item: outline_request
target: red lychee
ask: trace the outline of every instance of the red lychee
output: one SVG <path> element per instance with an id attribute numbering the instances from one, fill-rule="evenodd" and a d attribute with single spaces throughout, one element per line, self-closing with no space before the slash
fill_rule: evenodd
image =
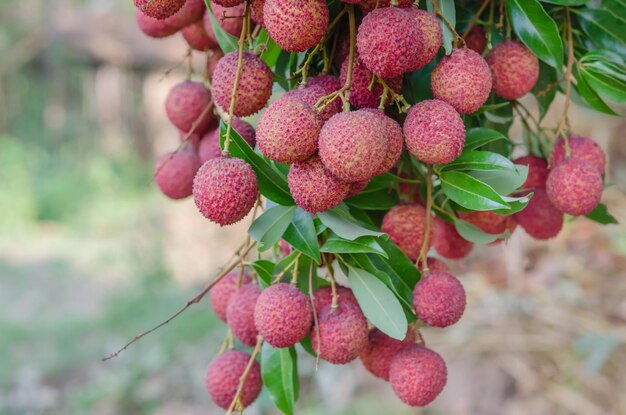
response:
<path id="1" fill-rule="evenodd" d="M 391 7 L 391 0 L 362 0 L 358 3 L 364 14 L 366 14 L 372 11 L 377 8 Z M 413 0 L 398 0 L 398 4 L 397 7 L 404 8 L 410 8 L 413 4 Z"/>
<path id="2" fill-rule="evenodd" d="M 510 40 L 498 44 L 492 48 L 485 58 L 492 72 L 493 88 L 494 93 L 503 99 L 512 100 L 520 98 L 530 92 L 537 82 L 539 75 L 539 59 L 524 45 L 518 41 L 511 41 Z"/>
<path id="3" fill-rule="evenodd" d="M 227 307 L 226 319 L 228 324 L 231 329 L 234 336 L 243 344 L 249 346 L 253 346 L 256 344 L 258 332 L 254 320 L 254 312 L 257 300 L 261 292 L 257 284 L 246 284 L 231 294 Z"/>
<path id="4" fill-rule="evenodd" d="M 437 218 L 436 218 L 434 223 L 432 245 L 439 254 L 445 258 L 452 259 L 460 259 L 466 257 L 471 251 L 474 245 L 473 243 L 463 238 L 457 231 L 454 225 Z"/>
<path id="5" fill-rule="evenodd" d="M 204 25 L 202 21 L 197 21 L 183 28 L 181 32 L 188 45 L 195 50 L 202 51 L 207 51 L 218 46 L 216 42 L 211 39 L 206 32 Z"/>
<path id="6" fill-rule="evenodd" d="M 425 232 L 425 225 L 426 211 L 422 206 L 415 204 L 408 204 L 406 205 L 399 205 L 394 207 L 386 213 L 382 221 L 381 230 L 389 235 L 391 241 L 396 244 L 401 251 L 412 261 L 416 261 L 419 255 L 424 242 Z"/>
<path id="7" fill-rule="evenodd" d="M 308 85 L 305 87 L 301 87 L 289 91 L 283 96 L 298 99 L 309 105 L 312 108 L 314 108 L 319 99 L 329 94 L 321 85 Z M 314 109 L 320 120 L 324 122 L 331 118 L 334 115 L 342 111 L 342 104 L 340 99 L 335 99 L 333 102 L 326 106 L 320 111 Z"/>
<path id="8" fill-rule="evenodd" d="M 438 396 L 445 386 L 447 381 L 447 367 L 441 356 L 432 350 L 418 345 L 404 349 L 397 353 L 392 360 L 389 371 L 389 380 L 395 394 L 405 403 L 411 406 L 426 406 Z"/>
<path id="9" fill-rule="evenodd" d="M 404 138 L 402 129 L 396 121 L 389 117 L 381 110 L 368 108 L 362 110 L 376 115 L 385 132 L 386 140 L 386 145 L 387 151 L 382 163 L 374 175 L 379 175 L 389 171 L 395 166 L 401 156 L 404 145 Z"/>
<path id="10" fill-rule="evenodd" d="M 205 380 L 205 386 L 213 402 L 220 407 L 224 409 L 228 409 L 237 393 L 240 381 L 251 357 L 248 353 L 237 350 L 230 350 L 213 359 L 207 368 Z M 241 395 L 241 404 L 246 407 L 253 403 L 260 393 L 262 386 L 262 381 L 259 362 L 254 361 L 244 383 Z"/>
<path id="11" fill-rule="evenodd" d="M 201 22 L 206 9 L 204 0 L 186 0 L 186 1 L 182 8 L 173 15 L 167 18 L 166 22 L 173 27 L 181 29 L 195 22 Z"/>
<path id="12" fill-rule="evenodd" d="M 436 258 L 432 257 L 428 257 L 427 259 L 427 263 L 429 271 L 430 272 L 442 271 L 445 272 L 450 273 L 451 271 L 448 265 L 444 262 Z M 420 272 L 424 272 L 423 271 L 422 263 L 420 261 L 419 268 Z"/>
<path id="13" fill-rule="evenodd" d="M 392 360 L 396 353 L 406 348 L 411 347 L 415 344 L 415 333 L 409 328 L 406 337 L 402 341 L 389 337 L 378 329 L 374 328 L 369 332 L 367 345 L 360 355 L 360 358 L 365 368 L 374 375 L 385 380 L 389 381 L 389 370 Z"/>
<path id="14" fill-rule="evenodd" d="M 547 162 L 543 158 L 532 155 L 528 155 L 516 159 L 513 161 L 515 164 L 528 166 L 529 169 L 527 178 L 521 187 L 522 189 L 529 190 L 537 188 L 545 188 L 546 181 L 549 173 Z"/>
<path id="15" fill-rule="evenodd" d="M 327 306 L 330 306 L 332 303 L 332 289 L 330 285 L 319 288 L 319 289 L 315 291 L 314 296 L 314 300 L 315 310 L 318 312 Z M 358 303 L 351 289 L 346 287 L 341 286 L 337 286 L 336 289 L 338 299 L 338 303 L 346 301 L 350 302 L 358 306 Z"/>
<path id="16" fill-rule="evenodd" d="M 222 152 L 220 145 L 220 128 L 218 126 L 207 133 L 203 136 L 199 144 L 198 152 L 201 162 L 204 163 L 209 160 L 221 156 Z M 256 134 L 254 128 L 248 123 L 238 118 L 233 118 L 232 127 L 253 149 L 256 144 Z"/>
<path id="17" fill-rule="evenodd" d="M 241 4 L 245 2 L 245 0 L 211 0 L 216 4 L 225 7 L 233 7 L 237 5 Z"/>
<path id="18" fill-rule="evenodd" d="M 272 39 L 284 50 L 290 52 L 303 52 L 319 43 L 326 33 L 329 22 L 329 10 L 325 0 L 266 0 L 263 9 L 263 19 L 265 27 Z"/>
<path id="19" fill-rule="evenodd" d="M 244 52 L 241 73 L 235 97 L 234 116 L 243 117 L 254 114 L 263 108 L 271 96 L 273 80 L 271 69 L 259 58 L 249 52 Z M 229 111 L 238 64 L 238 52 L 234 51 L 225 55 L 218 63 L 213 74 L 213 90 L 215 101 L 225 112 Z"/>
<path id="20" fill-rule="evenodd" d="M 245 5 L 244 3 L 231 7 L 224 7 L 211 0 L 211 8 L 218 24 L 226 32 L 238 38 L 241 34 L 243 23 L 243 18 L 245 11 Z M 209 36 L 214 35 L 214 31 L 208 12 L 203 19 L 206 27 L 208 19 L 208 23 L 207 32 Z"/>
<path id="21" fill-rule="evenodd" d="M 263 15 L 263 11 L 265 0 L 251 0 L 251 19 L 255 22 L 262 27 L 265 27 Z"/>
<path id="22" fill-rule="evenodd" d="M 163 154 L 158 160 L 155 167 L 154 176 L 154 180 L 163 194 L 172 199 L 184 199 L 192 194 L 193 181 L 196 174 L 201 165 L 196 151 L 189 149 L 183 149 L 176 152 Z"/>
<path id="23" fill-rule="evenodd" d="M 352 197 L 357 195 L 367 187 L 369 183 L 369 181 L 360 181 L 362 182 L 358 182 L 350 183 L 350 188 L 347 197 Z"/>
<path id="24" fill-rule="evenodd" d="M 420 33 L 417 39 L 419 47 L 418 59 L 408 68 L 407 72 L 413 72 L 427 65 L 437 54 L 442 45 L 442 30 L 439 21 L 435 15 L 424 10 L 412 7 L 406 9 L 416 22 Z"/>
<path id="25" fill-rule="evenodd" d="M 262 292 L 257 301 L 254 314 L 256 327 L 259 333 L 272 347 L 279 348 L 290 347 L 301 341 L 310 332 L 313 321 L 312 307 L 309 298 L 295 286 L 285 283 L 279 283 L 269 287 Z"/>
<path id="26" fill-rule="evenodd" d="M 135 7 L 142 11 L 146 15 L 153 18 L 162 20 L 172 15 L 182 8 L 186 1 L 187 0 L 134 0 Z"/>
<path id="27" fill-rule="evenodd" d="M 150 17 L 144 14 L 141 10 L 137 9 L 136 12 L 136 21 L 137 25 L 142 32 L 146 35 L 155 38 L 163 38 L 171 35 L 177 32 L 178 29 L 167 24 L 166 20 L 161 20 Z"/>
<path id="28" fill-rule="evenodd" d="M 449 103 L 461 114 L 470 114 L 479 109 L 488 99 L 492 86 L 492 75 L 488 64 L 479 54 L 467 48 L 453 50 L 451 55 L 443 57 L 431 74 L 431 89 L 435 98 Z"/>
<path id="29" fill-rule="evenodd" d="M 212 308 L 220 320 L 226 322 L 228 301 L 233 293 L 238 289 L 237 285 L 240 277 L 240 270 L 236 270 L 231 272 L 224 277 L 213 287 L 209 293 L 209 297 Z M 245 273 L 241 276 L 243 285 L 250 283 L 252 279 L 248 273 Z"/>
<path id="30" fill-rule="evenodd" d="M 526 208 L 514 215 L 516 220 L 529 235 L 536 239 L 543 240 L 550 239 L 558 235 L 562 228 L 563 224 L 563 213 L 553 206 L 548 197 L 544 189 L 535 189 L 534 194 Z"/>
<path id="31" fill-rule="evenodd" d="M 490 234 L 502 234 L 506 229 L 506 222 L 507 216 L 494 213 L 490 211 L 474 211 L 472 212 L 459 212 L 459 217 L 465 221 L 475 226 L 484 232 Z"/>
<path id="32" fill-rule="evenodd" d="M 202 165 L 194 180 L 193 191 L 195 203 L 202 214 L 208 219 L 222 226 L 235 223 L 244 218 L 255 204 L 258 194 L 258 185 L 256 176 L 250 165 L 241 159 L 226 157 L 219 157 L 208 161 Z"/>
<path id="33" fill-rule="evenodd" d="M 404 124 L 404 135 L 407 148 L 412 155 L 422 162 L 430 164 L 442 164 L 451 162 L 461 154 L 465 141 L 465 127 L 460 116 L 452 106 L 441 100 L 425 100 L 413 106 L 409 111 Z"/>
<path id="34" fill-rule="evenodd" d="M 433 271 L 422 277 L 414 289 L 413 296 L 413 302 L 418 318 L 427 325 L 437 327 L 447 327 L 459 321 L 465 309 L 466 301 L 465 291 L 462 285 L 457 278 L 447 272 L 439 271 Z"/>
<path id="35" fill-rule="evenodd" d="M 380 82 L 375 82 L 370 91 L 370 86 L 372 79 L 372 74 L 365 66 L 357 56 L 354 62 L 352 80 L 350 94 L 350 103 L 358 108 L 379 108 L 380 103 L 384 89 Z M 397 78 L 388 78 L 384 79 L 385 83 L 397 94 L 401 93 L 402 87 L 402 77 Z M 349 63 L 349 56 L 343 62 L 341 66 L 340 78 L 342 83 L 346 83 Z M 384 104 L 389 105 L 392 101 L 392 97 L 388 96 Z"/>
<path id="36" fill-rule="evenodd" d="M 307 86 L 319 86 L 323 88 L 326 94 L 330 94 L 340 89 L 342 85 L 341 81 L 337 76 L 326 74 L 321 74 L 316 76 L 308 78 L 307 81 Z"/>
<path id="37" fill-rule="evenodd" d="M 583 160 L 593 165 L 600 175 L 604 175 L 606 162 L 606 156 L 603 150 L 592 138 L 581 136 L 570 135 L 568 138 L 570 149 L 570 157 Z M 555 142 L 550 158 L 550 167 L 555 168 L 565 160 L 565 142 L 562 138 Z"/>
<path id="38" fill-rule="evenodd" d="M 335 176 L 325 167 L 320 158 L 316 155 L 305 161 L 296 163 L 291 166 L 288 175 L 288 185 L 294 200 L 299 207 L 310 213 L 323 212 L 332 208 L 340 204 L 346 197 L 349 191 L 350 187 L 348 183 L 342 181 Z"/>
<path id="39" fill-rule="evenodd" d="M 603 191 L 603 182 L 602 177 L 598 172 L 596 166 L 584 160 L 572 158 L 562 162 L 556 167 L 551 170 L 546 185 L 547 195 L 554 206 L 560 211 L 574 216 L 585 215 L 593 211 L 600 202 Z"/>
<path id="40" fill-rule="evenodd" d="M 486 38 L 484 30 L 481 26 L 473 26 L 469 33 L 465 38 L 466 46 L 470 49 L 480 54 L 482 54 L 485 49 L 486 45 Z"/>
<path id="41" fill-rule="evenodd" d="M 198 133 L 202 133 L 207 130 L 213 120 L 211 93 L 202 83 L 189 81 L 185 81 L 175 86 L 170 92 L 166 100 L 166 112 L 169 119 L 178 129 L 184 132 L 188 132 L 196 125 L 194 132 Z"/>
<path id="42" fill-rule="evenodd" d="M 207 72 L 210 78 L 212 79 L 217 65 L 221 59 L 224 55 L 221 49 L 215 48 L 210 51 L 210 54 L 207 60 L 206 69 Z"/>

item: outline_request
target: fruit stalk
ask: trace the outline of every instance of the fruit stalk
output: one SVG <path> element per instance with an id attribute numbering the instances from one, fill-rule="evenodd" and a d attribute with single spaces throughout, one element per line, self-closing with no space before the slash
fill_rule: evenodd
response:
<path id="1" fill-rule="evenodd" d="M 419 266 L 420 259 L 422 263 L 422 272 L 424 275 L 428 273 L 427 255 L 429 250 L 430 240 L 431 211 L 432 209 L 432 181 L 433 169 L 432 165 L 428 165 L 427 168 L 426 179 L 425 177 L 427 187 L 426 192 L 426 211 L 424 223 L 424 239 L 416 266 Z"/>
<path id="2" fill-rule="evenodd" d="M 263 343 L 263 337 L 259 335 L 257 339 L 256 345 L 245 369 L 241 377 L 240 378 L 238 388 L 235 396 L 231 404 L 226 413 L 226 415 L 231 415 L 235 410 L 239 410 L 238 405 L 247 378 L 259 352 Z"/>
<path id="3" fill-rule="evenodd" d="M 566 158 L 570 159 L 571 151 L 568 138 L 565 130 L 567 126 L 569 130 L 569 120 L 568 116 L 571 99 L 571 90 L 572 72 L 574 60 L 573 36 L 572 32 L 570 11 L 569 7 L 565 7 L 566 24 L 565 29 L 567 33 L 568 53 L 567 69 L 565 75 L 565 101 L 563 113 L 558 125 L 556 133 L 556 139 L 563 137 L 564 141 Z"/>

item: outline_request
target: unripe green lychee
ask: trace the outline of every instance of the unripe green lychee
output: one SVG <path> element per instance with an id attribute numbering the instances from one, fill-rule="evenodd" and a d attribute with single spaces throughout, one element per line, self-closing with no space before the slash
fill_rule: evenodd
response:
<path id="1" fill-rule="evenodd" d="M 178 29 L 167 24 L 166 20 L 161 20 L 145 15 L 141 10 L 137 9 L 135 15 L 138 28 L 146 35 L 150 37 L 157 38 L 162 38 L 167 37 L 177 32 Z"/>
<path id="2" fill-rule="evenodd" d="M 461 154 L 465 141 L 466 132 L 463 121 L 457 111 L 449 104 L 440 100 L 425 100 L 413 106 L 409 111 L 404 124 L 404 135 L 407 148 L 412 155 L 422 162 L 430 164 L 442 164 L 451 162 Z"/>
<path id="3" fill-rule="evenodd" d="M 593 165 L 600 175 L 604 175 L 606 163 L 606 156 L 603 150 L 592 138 L 581 136 L 570 135 L 568 138 L 570 149 L 570 157 L 583 160 Z M 565 141 L 561 138 L 555 142 L 550 157 L 550 167 L 555 168 L 565 160 Z"/>
<path id="4" fill-rule="evenodd" d="M 261 292 L 257 284 L 247 284 L 232 293 L 228 302 L 227 307 L 226 319 L 228 324 L 231 329 L 234 336 L 243 344 L 249 346 L 255 346 L 257 339 L 258 331 L 255 325 L 254 318 L 254 311 L 259 296 Z"/>
<path id="5" fill-rule="evenodd" d="M 485 49 L 486 45 L 486 38 L 484 30 L 481 26 L 474 25 L 468 34 L 465 38 L 466 46 L 470 49 L 482 55 L 482 54 Z"/>
<path id="6" fill-rule="evenodd" d="M 240 277 L 240 271 L 236 270 L 231 272 L 224 277 L 210 290 L 209 295 L 210 303 L 215 313 L 220 320 L 226 322 L 228 301 L 233 293 L 238 290 L 237 284 Z M 245 273 L 241 276 L 243 285 L 250 283 L 252 279 L 250 275 Z"/>
<path id="7" fill-rule="evenodd" d="M 399 205 L 394 207 L 386 213 L 382 221 L 381 230 L 389 235 L 390 240 L 397 245 L 400 250 L 410 259 L 413 261 L 417 260 L 424 241 L 426 212 L 422 206 L 415 204 L 408 204 L 406 205 Z"/>
<path id="8" fill-rule="evenodd" d="M 326 168 L 341 180 L 348 182 L 358 182 L 370 179 L 378 171 L 387 152 L 385 134 L 377 116 L 367 111 L 358 110 L 351 112 L 343 112 L 335 115 L 323 125 L 319 137 L 319 155 Z"/>
<path id="9" fill-rule="evenodd" d="M 186 1 L 182 8 L 173 15 L 164 20 L 170 25 L 178 29 L 181 29 L 195 22 L 201 22 L 206 9 L 204 0 L 186 0 Z"/>
<path id="10" fill-rule="evenodd" d="M 142 11 L 146 15 L 153 18 L 161 20 L 171 16 L 184 6 L 186 0 L 134 0 L 135 7 Z"/>
<path id="11" fill-rule="evenodd" d="M 537 188 L 545 188 L 546 182 L 549 172 L 547 163 L 545 159 L 532 155 L 527 155 L 513 160 L 514 164 L 528 166 L 528 175 L 526 180 L 521 187 L 522 189 L 531 190 Z"/>
<path id="12" fill-rule="evenodd" d="M 494 46 L 485 58 L 492 72 L 493 86 L 494 93 L 503 99 L 512 100 L 520 98 L 530 92 L 537 82 L 539 75 L 539 59 L 525 45 L 518 41 L 511 41 L 510 40 L 498 44 Z"/>
<path id="13" fill-rule="evenodd" d="M 535 239 L 544 240 L 550 239 L 558 235 L 562 228 L 563 224 L 563 213 L 553 206 L 548 197 L 545 189 L 535 189 L 534 194 L 528 204 L 522 211 L 518 212 L 514 215 L 516 220 L 529 235 Z"/>
<path id="14" fill-rule="evenodd" d="M 319 313 L 324 307 L 332 305 L 332 289 L 330 285 L 319 288 L 314 294 L 314 300 L 315 310 Z M 336 289 L 338 299 L 338 303 L 340 302 L 347 301 L 352 303 L 358 306 L 358 302 L 351 289 L 346 287 L 341 286 L 337 286 Z"/>
<path id="15" fill-rule="evenodd" d="M 307 160 L 293 164 L 290 168 L 288 175 L 288 186 L 295 202 L 299 207 L 310 213 L 323 212 L 332 208 L 338 205 L 346 198 L 350 187 L 348 183 L 342 181 L 332 174 L 324 165 L 319 157 L 316 155 Z"/>
<path id="16" fill-rule="evenodd" d="M 232 7 L 225 7 L 215 3 L 214 1 L 211 1 L 211 7 L 218 25 L 228 33 L 238 38 L 241 34 L 243 23 L 243 18 L 245 11 L 245 3 L 240 4 Z M 211 26 L 210 18 L 207 13 L 204 20 L 206 26 L 208 19 L 209 21 L 209 26 Z M 209 31 L 207 27 L 207 32 L 210 37 L 212 32 L 214 35 L 214 30 Z"/>
<path id="17" fill-rule="evenodd" d="M 193 180 L 200 166 L 200 161 L 196 152 L 191 149 L 183 149 L 176 152 L 163 154 L 158 160 L 155 167 L 154 176 L 154 180 L 163 194 L 172 199 L 182 199 L 192 195 Z"/>
<path id="18" fill-rule="evenodd" d="M 470 114 L 479 109 L 488 99 L 492 86 L 492 77 L 490 67 L 481 55 L 467 48 L 453 50 L 451 55 L 443 57 L 431 74 L 431 89 L 435 98 L 449 103 L 461 114 Z"/>
<path id="19" fill-rule="evenodd" d="M 181 131 L 188 132 L 196 125 L 194 132 L 201 133 L 207 130 L 213 120 L 211 93 L 202 83 L 189 81 L 185 81 L 175 86 L 170 92 L 166 100 L 165 106 L 167 115 L 170 121 Z"/>
<path id="20" fill-rule="evenodd" d="M 219 157 L 208 161 L 202 165 L 194 180 L 193 191 L 195 203 L 202 214 L 208 219 L 222 226 L 236 223 L 247 215 L 254 205 L 258 196 L 258 185 L 256 176 L 250 165 L 241 159 L 226 157 Z"/>
<path id="21" fill-rule="evenodd" d="M 358 108 L 379 108 L 380 103 L 384 89 L 380 82 L 375 82 L 370 90 L 370 84 L 372 80 L 372 73 L 365 66 L 357 56 L 354 61 L 350 94 L 350 103 Z M 402 77 L 390 78 L 383 79 L 387 84 L 395 93 L 400 94 L 402 89 Z M 340 77 L 342 83 L 346 82 L 349 64 L 349 57 L 343 61 L 341 66 Z M 384 104 L 389 105 L 392 101 L 392 97 L 388 96 Z"/>
<path id="22" fill-rule="evenodd" d="M 427 65 L 437 54 L 442 45 L 442 31 L 440 23 L 435 15 L 425 10 L 412 7 L 406 9 L 407 11 L 417 23 L 419 30 L 419 35 L 417 39 L 419 50 L 417 60 L 408 68 L 407 72 L 413 72 Z"/>
<path id="23" fill-rule="evenodd" d="M 428 257 L 427 259 L 427 263 L 429 271 L 430 272 L 442 271 L 445 272 L 450 273 L 451 271 L 448 265 L 444 262 L 436 258 L 432 257 Z M 421 262 L 420 260 L 419 268 L 420 272 L 423 272 L 423 267 Z"/>
<path id="24" fill-rule="evenodd" d="M 321 85 L 308 85 L 305 87 L 301 87 L 288 91 L 283 97 L 289 97 L 301 100 L 313 109 L 319 100 L 321 98 L 329 94 Z M 315 112 L 320 120 L 324 122 L 331 118 L 334 115 L 342 111 L 342 104 L 340 99 L 333 100 L 333 102 L 326 106 L 320 111 L 314 109 Z"/>
<path id="25" fill-rule="evenodd" d="M 432 350 L 419 345 L 404 349 L 397 353 L 392 360 L 389 371 L 389 380 L 396 396 L 409 406 L 426 406 L 438 396 L 445 386 L 447 381 L 447 367 L 441 356 Z"/>
<path id="26" fill-rule="evenodd" d="M 268 66 L 259 58 L 249 52 L 244 52 L 241 73 L 235 97 L 234 116 L 243 117 L 254 114 L 262 109 L 268 101 L 271 95 L 273 82 L 272 73 Z M 215 101 L 225 112 L 229 111 L 238 64 L 238 51 L 227 53 L 218 63 L 213 74 L 213 90 Z"/>
<path id="27" fill-rule="evenodd" d="M 368 338 L 368 330 L 367 321 L 358 306 L 348 301 L 340 301 L 336 310 L 329 305 L 318 311 L 317 326 L 313 328 L 311 335 L 312 348 L 318 354 L 320 359 L 327 361 L 333 364 L 345 364 L 357 358 L 362 351 L 367 346 Z"/>
<path id="28" fill-rule="evenodd" d="M 427 325 L 435 327 L 447 327 L 459 321 L 465 309 L 466 303 L 466 297 L 464 288 L 457 278 L 447 272 L 439 271 L 433 271 L 422 277 L 414 289 L 413 294 L 413 302 L 418 318 Z"/>
<path id="29" fill-rule="evenodd" d="M 388 336 L 378 329 L 374 328 L 369 332 L 367 345 L 360 355 L 360 358 L 365 368 L 374 375 L 385 380 L 389 381 L 389 370 L 392 360 L 396 353 L 406 348 L 411 347 L 415 344 L 415 333 L 409 328 L 406 337 L 402 340 L 398 340 Z"/>
<path id="30" fill-rule="evenodd" d="M 454 225 L 437 218 L 436 218 L 434 222 L 432 245 L 439 254 L 445 258 L 452 259 L 460 259 L 466 257 L 471 251 L 474 245 L 473 243 L 464 239 L 457 231 Z"/>
<path id="31" fill-rule="evenodd" d="M 277 162 L 286 163 L 292 163 L 304 161 L 313 155 L 317 150 L 318 142 L 322 121 L 310 105 L 299 99 L 292 96 L 285 96 L 273 102 L 262 114 L 257 125 L 257 142 L 260 150 L 266 157 Z"/>
<path id="32" fill-rule="evenodd" d="M 484 232 L 490 234 L 502 234 L 506 229 L 506 222 L 507 216 L 494 213 L 490 211 L 474 211 L 472 212 L 459 212 L 459 217 L 465 221 L 475 226 Z"/>
<path id="33" fill-rule="evenodd" d="M 562 162 L 550 171 L 546 185 L 546 189 L 549 199 L 556 208 L 562 212 L 574 216 L 585 215 L 593 211 L 600 202 L 603 191 L 603 182 L 602 177 L 598 172 L 596 166 L 584 160 L 572 158 Z"/>
<path id="34" fill-rule="evenodd" d="M 248 353 L 237 350 L 230 350 L 213 359 L 207 369 L 205 379 L 205 386 L 210 397 L 214 403 L 223 409 L 228 409 L 237 393 L 240 381 L 251 357 Z M 259 362 L 254 361 L 244 383 L 241 395 L 241 403 L 244 408 L 253 403 L 259 395 L 262 388 L 262 381 Z"/>
<path id="35" fill-rule="evenodd" d="M 202 164 L 211 159 L 220 157 L 222 153 L 222 150 L 220 146 L 220 129 L 218 125 L 217 127 L 211 130 L 202 137 L 198 147 L 198 154 Z M 232 129 L 238 133 L 253 149 L 256 144 L 256 134 L 254 128 L 248 123 L 238 118 L 233 118 Z"/>
<path id="36" fill-rule="evenodd" d="M 202 51 L 207 51 L 218 46 L 208 35 L 205 30 L 205 26 L 201 20 L 184 27 L 181 31 L 183 37 L 191 48 L 195 50 Z"/>
<path id="37" fill-rule="evenodd" d="M 272 39 L 284 50 L 290 52 L 303 52 L 319 43 L 325 34 L 329 23 L 329 10 L 325 0 L 266 0 L 263 9 L 263 19 L 265 27 Z"/>
<path id="38" fill-rule="evenodd" d="M 386 154 L 378 170 L 373 175 L 379 175 L 387 172 L 395 166 L 401 156 L 404 145 L 404 138 L 402 129 L 396 121 L 385 115 L 384 111 L 377 109 L 367 108 L 362 110 L 374 114 L 378 119 L 384 130 L 386 138 Z"/>
<path id="39" fill-rule="evenodd" d="M 313 315 L 310 300 L 306 295 L 293 285 L 285 283 L 279 283 L 269 287 L 262 292 L 257 301 L 255 309 L 255 324 L 259 333 L 272 347 L 279 348 L 290 347 L 301 341 L 310 332 L 313 321 Z"/>

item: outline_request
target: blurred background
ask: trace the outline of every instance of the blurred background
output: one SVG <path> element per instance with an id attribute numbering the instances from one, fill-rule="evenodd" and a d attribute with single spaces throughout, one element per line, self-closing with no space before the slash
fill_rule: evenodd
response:
<path id="1" fill-rule="evenodd" d="M 138 333 L 164 319 L 202 288 L 245 237 L 248 221 L 223 230 L 201 218 L 191 200 L 175 203 L 162 196 L 151 181 L 154 158 L 178 145 L 178 133 L 168 124 L 163 105 L 168 90 L 184 76 L 185 44 L 180 35 L 158 41 L 142 36 L 136 27 L 131 0 L 1 0 L 0 15 L 0 414 L 189 415 L 223 413 L 211 404 L 203 386 L 204 368 L 218 350 L 225 332 L 205 302 L 191 308 L 184 316 L 129 349 L 117 359 L 104 363 L 100 359 Z M 575 106 L 571 116 L 574 132 L 593 136 L 609 154 L 608 181 L 616 184 L 605 192 L 604 202 L 622 224 L 603 227 L 584 219 L 569 222 L 559 237 L 549 243 L 534 242 L 519 228 L 507 244 L 477 248 L 467 260 L 453 266 L 469 293 L 468 308 L 460 323 L 447 330 L 424 329 L 426 340 L 448 361 L 449 381 L 444 393 L 426 410 L 408 409 L 394 397 L 389 385 L 368 375 L 358 361 L 340 368 L 322 363 L 316 374 L 313 360 L 304 355 L 300 362 L 301 389 L 298 413 L 305 414 L 626 414 L 626 123 L 623 118 L 603 116 Z M 269 397 L 264 393 L 248 414 L 276 414 Z M 546 124 L 554 123 L 563 101 L 556 100 Z M 204 58 L 197 55 L 193 61 L 201 66 Z M 515 127 L 511 139 L 521 139 Z"/>

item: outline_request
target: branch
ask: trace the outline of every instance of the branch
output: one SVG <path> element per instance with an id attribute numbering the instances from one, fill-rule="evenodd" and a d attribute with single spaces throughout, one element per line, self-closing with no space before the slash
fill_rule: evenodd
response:
<path id="1" fill-rule="evenodd" d="M 565 75 L 565 81 L 566 85 L 564 110 L 556 130 L 556 134 L 557 140 L 561 135 L 564 139 L 566 159 L 570 157 L 570 150 L 569 141 L 565 131 L 566 127 L 569 128 L 569 120 L 568 116 L 569 112 L 571 96 L 572 71 L 575 58 L 574 53 L 572 29 L 571 23 L 570 8 L 565 6 L 566 22 L 566 27 L 568 42 L 568 54 L 567 69 Z"/>
<path id="2" fill-rule="evenodd" d="M 416 264 L 419 268 L 420 259 L 422 262 L 422 273 L 427 275 L 428 271 L 427 256 L 429 248 L 430 242 L 431 213 L 432 207 L 432 179 L 433 169 L 431 165 L 427 165 L 426 181 L 427 189 L 426 211 L 424 231 L 424 240 Z"/>
<path id="3" fill-rule="evenodd" d="M 476 22 L 480 16 L 484 11 L 489 4 L 491 0 L 484 0 L 484 1 L 480 8 L 479 9 L 470 21 L 468 26 L 464 33 L 463 32 L 462 37 L 465 39 L 468 35 L 472 28 L 475 26 Z"/>
<path id="4" fill-rule="evenodd" d="M 259 335 L 257 337 L 257 342 L 252 354 L 244 371 L 240 378 L 238 388 L 236 394 L 233 399 L 227 411 L 226 415 L 231 415 L 234 411 L 239 409 L 241 397 L 245 383 L 249 374 L 263 343 L 263 337 Z"/>

